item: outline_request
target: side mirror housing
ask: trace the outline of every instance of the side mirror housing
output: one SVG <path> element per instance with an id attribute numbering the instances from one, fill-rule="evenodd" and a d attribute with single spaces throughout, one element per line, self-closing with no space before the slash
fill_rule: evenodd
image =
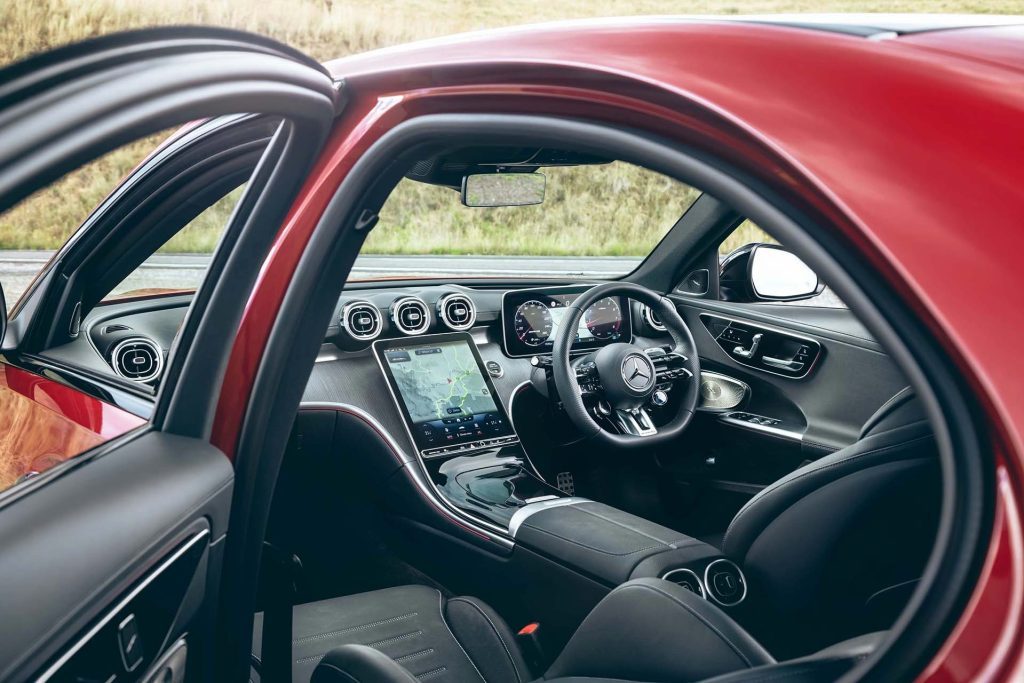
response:
<path id="1" fill-rule="evenodd" d="M 825 287 L 813 270 L 794 254 L 775 244 L 756 243 L 743 246 L 726 256 L 721 265 L 720 289 L 723 300 L 741 302 L 774 301 L 793 301 L 811 298 L 821 293 Z"/>

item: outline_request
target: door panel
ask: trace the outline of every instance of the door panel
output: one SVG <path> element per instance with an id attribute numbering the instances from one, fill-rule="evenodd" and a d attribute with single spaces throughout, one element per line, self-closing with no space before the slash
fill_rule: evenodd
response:
<path id="1" fill-rule="evenodd" d="M 154 567 L 186 540 L 205 529 L 203 544 L 206 548 L 226 535 L 234 470 L 221 452 L 202 441 L 148 431 L 125 436 L 108 448 L 67 463 L 40 477 L 40 484 L 5 507 L 0 514 L 0 575 L 4 584 L 2 610 L 6 622 L 18 626 L 5 628 L 0 644 L 0 680 L 25 680 L 42 671 L 65 651 Z M 149 655 L 159 654 L 154 643 Z"/>
<path id="2" fill-rule="evenodd" d="M 752 412 L 777 409 L 784 417 L 795 411 L 803 442 L 834 449 L 853 443 L 866 419 L 890 397 L 906 386 L 906 381 L 890 358 L 881 351 L 875 341 L 846 333 L 853 326 L 847 321 L 841 326 L 832 321 L 814 320 L 809 323 L 807 309 L 794 308 L 793 319 L 782 318 L 776 305 L 770 314 L 763 313 L 760 306 L 677 299 L 678 307 L 694 335 L 701 357 L 751 385 L 751 395 L 748 406 Z M 821 356 L 804 378 L 784 377 L 769 371 L 744 366 L 725 351 L 701 320 L 702 316 L 719 316 L 747 323 L 751 328 L 774 329 L 811 339 L 821 346 Z M 839 315 L 834 308 L 827 312 L 830 317 Z M 840 311 L 852 319 L 852 312 Z"/>
<path id="3" fill-rule="evenodd" d="M 693 333 L 700 355 L 703 370 L 717 372 L 744 382 L 751 387 L 746 401 L 734 411 L 698 413 L 678 449 L 665 449 L 659 456 L 659 466 L 669 474 L 669 498 L 678 510 L 683 526 L 705 534 L 722 530 L 742 504 L 760 489 L 806 463 L 855 442 L 865 421 L 887 400 L 907 385 L 899 370 L 848 310 L 732 303 L 675 297 L 677 307 Z M 754 361 L 765 353 L 760 349 L 753 360 L 735 356 L 736 345 L 748 351 L 750 332 L 808 340 L 821 348 L 803 376 L 786 375 Z M 745 338 L 722 336 L 723 327 L 706 323 L 713 319 L 725 320 L 748 333 Z"/>

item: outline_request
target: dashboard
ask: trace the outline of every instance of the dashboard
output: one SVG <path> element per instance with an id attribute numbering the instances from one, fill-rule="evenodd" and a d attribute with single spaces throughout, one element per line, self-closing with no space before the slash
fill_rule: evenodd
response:
<path id="1" fill-rule="evenodd" d="M 561 321 L 574 301 L 594 283 L 521 288 L 485 288 L 427 284 L 414 286 L 349 289 L 341 295 L 324 336 L 324 348 L 343 357 L 349 353 L 366 353 L 378 341 L 410 339 L 459 332 L 485 336 L 501 350 L 496 358 L 485 358 L 485 367 L 491 379 L 503 373 L 499 360 L 549 355 Z M 98 305 L 83 321 L 83 334 L 75 342 L 49 350 L 47 354 L 68 364 L 115 375 L 151 391 L 160 382 L 167 356 L 192 300 L 188 294 Z M 591 351 L 614 342 L 631 342 L 636 334 L 657 337 L 665 332 L 646 307 L 618 296 L 599 300 L 585 312 L 574 335 L 573 351 Z"/>

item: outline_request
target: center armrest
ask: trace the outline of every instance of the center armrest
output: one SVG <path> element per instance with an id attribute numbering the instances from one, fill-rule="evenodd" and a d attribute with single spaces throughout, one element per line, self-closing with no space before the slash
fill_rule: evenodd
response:
<path id="1" fill-rule="evenodd" d="M 516 543 L 574 568 L 611 586 L 616 586 L 629 580 L 641 563 L 650 564 L 649 558 L 670 552 L 675 567 L 720 554 L 718 550 L 698 540 L 618 509 L 594 501 L 580 500 L 571 504 L 541 507 L 516 523 L 511 529 Z"/>

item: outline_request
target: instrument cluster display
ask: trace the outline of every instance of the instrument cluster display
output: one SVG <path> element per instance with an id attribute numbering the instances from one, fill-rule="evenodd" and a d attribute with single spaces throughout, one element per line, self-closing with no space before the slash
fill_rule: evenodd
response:
<path id="1" fill-rule="evenodd" d="M 583 286 L 567 286 L 506 292 L 502 308 L 503 330 L 506 354 L 513 357 L 537 355 L 551 353 L 559 329 L 568 312 L 568 307 L 589 287 Z M 575 331 L 574 350 L 589 350 L 616 342 L 629 342 L 633 337 L 628 303 L 623 297 L 607 297 L 596 302 L 585 311 Z"/>

